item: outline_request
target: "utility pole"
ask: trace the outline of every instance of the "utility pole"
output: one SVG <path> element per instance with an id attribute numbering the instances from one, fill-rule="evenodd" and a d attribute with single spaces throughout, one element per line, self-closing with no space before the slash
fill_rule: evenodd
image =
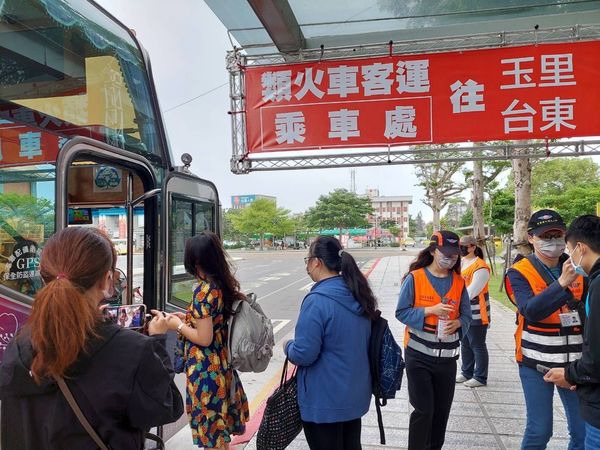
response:
<path id="1" fill-rule="evenodd" d="M 356 193 L 356 170 L 355 168 L 351 168 L 350 171 L 350 190 L 352 193 Z"/>

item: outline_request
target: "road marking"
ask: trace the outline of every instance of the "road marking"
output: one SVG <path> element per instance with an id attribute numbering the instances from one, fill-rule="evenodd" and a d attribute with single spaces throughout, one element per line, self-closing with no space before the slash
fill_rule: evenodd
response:
<path id="1" fill-rule="evenodd" d="M 272 276 L 283 277 L 289 276 L 291 275 L 290 273 L 286 273 L 282 272 L 283 273 L 276 273 L 272 274 Z"/>
<path id="2" fill-rule="evenodd" d="M 292 286 L 293 286 L 301 282 L 303 282 L 307 279 L 304 277 L 295 281 L 288 284 L 289 285 L 284 286 L 281 288 L 271 292 L 261 297 L 259 297 L 259 301 L 261 301 L 266 298 L 280 292 L 285 290 Z"/>
<path id="3" fill-rule="evenodd" d="M 300 288 L 299 291 L 307 291 L 313 286 L 314 282 L 311 282 L 306 285 Z"/>
<path id="4" fill-rule="evenodd" d="M 269 276 L 265 277 L 262 277 L 258 279 L 261 281 L 267 282 L 270 281 L 275 281 L 280 280 L 280 277 L 274 276 Z"/>
<path id="5" fill-rule="evenodd" d="M 291 320 L 279 319 L 271 319 L 271 322 L 281 322 L 274 326 L 273 333 L 274 335 L 287 325 L 290 321 Z"/>

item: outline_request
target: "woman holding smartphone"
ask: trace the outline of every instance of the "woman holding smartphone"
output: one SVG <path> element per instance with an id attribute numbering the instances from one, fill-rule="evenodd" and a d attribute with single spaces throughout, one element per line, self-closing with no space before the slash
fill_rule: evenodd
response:
<path id="1" fill-rule="evenodd" d="M 228 449 L 233 435 L 243 434 L 249 415 L 248 402 L 238 375 L 228 364 L 228 355 L 227 340 L 228 335 L 227 320 L 231 314 L 233 301 L 246 298 L 240 291 L 240 286 L 233 274 L 225 252 L 217 235 L 211 232 L 205 231 L 187 241 L 184 256 L 184 265 L 187 272 L 197 278 L 198 284 L 186 314 L 181 313 L 169 315 L 168 325 L 170 329 L 178 331 L 185 340 L 184 352 L 185 362 L 184 372 L 187 376 L 187 410 L 194 444 L 201 448 Z"/>
<path id="2" fill-rule="evenodd" d="M 74 226 L 58 232 L 48 240 L 41 255 L 40 270 L 45 286 L 36 296 L 28 323 L 21 329 L 6 350 L 0 368 L 1 448 L 25 450 L 84 449 L 98 447 L 82 426 L 54 380 L 63 378 L 87 420 L 106 446 L 115 449 L 143 449 L 145 430 L 176 420 L 183 412 L 182 398 L 173 380 L 174 374 L 166 347 L 167 320 L 165 314 L 154 311 L 155 316 L 149 324 L 149 337 L 105 320 L 99 304 L 110 295 L 116 252 L 109 238 L 97 229 Z"/>
<path id="3" fill-rule="evenodd" d="M 440 231 L 433 234 L 429 246 L 420 252 L 417 258 L 409 267 L 410 271 L 403 281 L 396 311 L 396 318 L 406 325 L 405 338 L 405 358 L 408 383 L 409 400 L 414 409 L 410 417 L 408 450 L 438 450 L 442 448 L 445 438 L 445 433 L 455 389 L 456 364 L 459 354 L 460 336 L 468 330 L 471 319 L 471 308 L 464 280 L 460 275 L 459 238 L 454 232 Z"/>

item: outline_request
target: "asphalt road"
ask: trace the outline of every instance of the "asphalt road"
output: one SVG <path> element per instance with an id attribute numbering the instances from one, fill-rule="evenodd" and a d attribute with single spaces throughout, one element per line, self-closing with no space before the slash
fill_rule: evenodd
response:
<path id="1" fill-rule="evenodd" d="M 257 294 L 259 303 L 268 317 L 272 319 L 274 327 L 276 343 L 294 328 L 302 300 L 309 291 L 313 283 L 307 274 L 303 260 L 307 254 L 307 250 L 267 250 L 263 251 L 250 250 L 246 251 L 229 251 L 230 255 L 233 259 L 237 270 L 236 275 L 244 292 L 253 292 Z M 415 250 L 402 251 L 397 248 L 373 248 L 348 250 L 355 258 L 360 268 L 370 261 L 385 256 L 403 254 L 416 254 Z"/>

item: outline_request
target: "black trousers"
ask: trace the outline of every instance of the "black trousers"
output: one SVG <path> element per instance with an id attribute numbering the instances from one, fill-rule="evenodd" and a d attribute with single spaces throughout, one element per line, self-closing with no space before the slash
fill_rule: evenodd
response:
<path id="1" fill-rule="evenodd" d="M 361 418 L 345 422 L 327 423 L 322 424 L 302 421 L 305 436 L 309 446 L 310 450 L 361 450 Z"/>
<path id="2" fill-rule="evenodd" d="M 445 433 L 455 389 L 455 381 L 457 364 L 455 359 L 430 357 L 410 348 L 406 348 L 405 359 L 410 404 L 415 408 L 410 417 L 408 450 L 438 450 L 442 448 L 445 438 Z"/>

